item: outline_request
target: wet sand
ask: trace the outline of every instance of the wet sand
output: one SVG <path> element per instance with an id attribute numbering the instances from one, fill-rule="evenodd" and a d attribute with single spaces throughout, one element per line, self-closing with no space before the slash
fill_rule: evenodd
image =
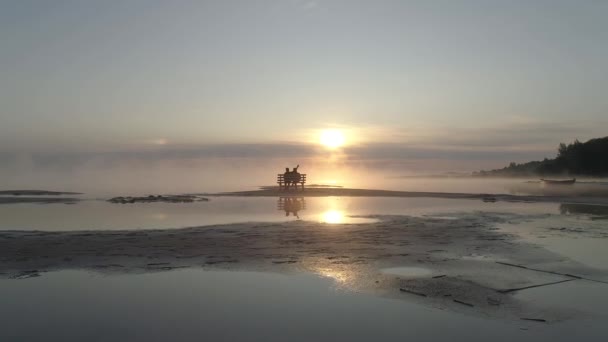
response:
<path id="1" fill-rule="evenodd" d="M 604 196 L 576 196 L 560 195 L 550 196 L 546 195 L 542 196 L 501 194 L 473 193 L 428 192 L 406 191 L 399 191 L 372 189 L 332 188 L 306 188 L 303 190 L 283 190 L 276 188 L 266 188 L 258 190 L 231 192 L 207 194 L 197 194 L 195 195 L 216 196 L 230 196 L 263 197 L 295 196 L 316 197 L 338 196 L 347 197 L 403 197 L 414 198 L 418 197 L 433 198 L 458 199 L 464 199 L 490 201 L 529 202 L 545 202 L 560 203 L 583 204 L 608 204 L 608 197 Z"/>
<path id="2" fill-rule="evenodd" d="M 215 197 L 233 196 L 242 197 L 361 197 L 388 197 L 460 199 L 479 200 L 490 202 L 504 201 L 509 202 L 538 202 L 576 204 L 608 204 L 608 196 L 603 193 L 593 194 L 586 193 L 582 194 L 558 192 L 541 195 L 522 195 L 478 193 L 432 192 L 408 191 L 399 191 L 376 189 L 363 189 L 328 187 L 313 187 L 296 190 L 282 190 L 277 187 L 263 187 L 259 190 L 213 193 L 197 193 L 165 195 L 147 195 L 142 197 L 124 196 L 111 198 L 107 201 L 118 203 L 155 202 L 151 198 L 160 198 L 168 202 L 182 202 L 194 200 L 207 200 L 199 198 L 202 196 Z M 0 191 L 0 204 L 27 203 L 41 203 L 45 204 L 58 203 L 72 204 L 82 200 L 79 198 L 59 197 L 59 195 L 73 195 L 81 193 L 65 192 L 56 192 L 40 190 L 11 190 L 9 191 Z M 47 195 L 58 197 L 37 197 Z"/>
<path id="3" fill-rule="evenodd" d="M 383 296 L 398 298 L 467 314 L 512 319 L 533 319 L 539 322 L 554 322 L 574 317 L 578 314 L 523 301 L 513 295 L 526 289 L 566 282 L 590 282 L 602 284 L 608 282 L 608 271 L 591 268 L 532 244 L 527 243 L 499 229 L 499 225 L 518 224 L 544 216 L 473 212 L 455 215 L 451 217 L 367 216 L 379 220 L 372 223 L 341 225 L 301 221 L 281 223 L 244 223 L 176 229 L 108 231 L 49 232 L 33 231 L 0 231 L 0 277 L 14 279 L 43 276 L 45 272 L 73 269 L 89 270 L 105 273 L 136 273 L 159 272 L 182 268 L 220 269 L 277 272 L 310 272 L 334 279 L 338 286 L 354 291 L 371 292 Z M 385 270 L 396 267 L 402 268 L 398 275 Z"/>
<path id="4" fill-rule="evenodd" d="M 34 203 L 45 204 L 51 204 L 55 203 L 64 204 L 75 204 L 82 199 L 75 197 L 65 197 L 68 196 L 82 195 L 84 193 L 74 192 L 53 191 L 45 190 L 0 190 L 0 204 Z"/>

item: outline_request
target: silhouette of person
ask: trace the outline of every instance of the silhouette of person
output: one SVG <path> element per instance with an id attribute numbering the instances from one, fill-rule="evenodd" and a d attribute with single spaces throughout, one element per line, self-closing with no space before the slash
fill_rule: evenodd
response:
<path id="1" fill-rule="evenodd" d="M 291 175 L 291 172 L 290 172 L 288 167 L 285 168 L 284 179 L 284 189 L 288 189 L 289 187 Z"/>
<path id="2" fill-rule="evenodd" d="M 297 171 L 299 167 L 299 163 L 293 170 L 291 173 L 291 179 L 292 183 L 297 190 L 297 185 L 300 181 L 301 180 L 301 176 L 299 172 Z"/>

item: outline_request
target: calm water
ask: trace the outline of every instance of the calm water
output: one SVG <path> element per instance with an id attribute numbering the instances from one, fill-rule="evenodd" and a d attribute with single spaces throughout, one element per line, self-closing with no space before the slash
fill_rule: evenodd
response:
<path id="1" fill-rule="evenodd" d="M 353 293 L 336 289 L 330 280 L 310 275 L 285 275 L 260 273 L 186 270 L 150 274 L 109 276 L 73 271 L 64 271 L 24 280 L 0 280 L 0 290 L 2 294 L 0 339 L 4 341 L 307 341 L 352 341 L 399 340 L 422 341 L 457 340 L 468 341 L 604 341 L 608 334 L 608 328 L 604 323 L 605 311 L 596 316 L 549 325 L 517 321 L 503 321 L 463 315 L 418 305 L 401 300 L 381 298 L 368 294 Z M 604 289 L 595 284 L 580 283 L 577 288 L 555 287 L 550 291 L 530 291 L 524 293 L 531 300 L 541 301 L 554 300 L 569 292 L 568 300 L 559 300 L 560 305 L 575 308 L 581 307 L 581 301 L 589 305 Z M 590 305 L 595 311 L 599 305 Z"/>
<path id="2" fill-rule="evenodd" d="M 18 280 L 0 279 L 0 323 L 0 341 L 218 341 L 345 341 L 402 340 L 429 341 L 448 340 L 485 341 L 605 341 L 608 337 L 606 301 L 608 297 L 608 285 L 579 281 L 523 291 L 515 296 L 529 302 L 536 302 L 579 311 L 577 318 L 552 324 L 486 318 L 447 311 L 402 300 L 385 298 L 369 293 L 356 293 L 338 285 L 334 279 L 312 274 L 275 274 L 252 272 L 235 272 L 189 269 L 145 274 L 105 275 L 80 271 L 64 271 L 45 273 L 40 277 Z M 608 251 L 605 234 L 608 224 L 608 207 L 546 203 L 487 203 L 477 200 L 459 200 L 428 198 L 300 198 L 294 199 L 264 198 L 212 197 L 211 201 L 186 204 L 157 203 L 120 205 L 98 200 L 86 200 L 73 205 L 57 204 L 0 204 L 0 230 L 52 230 L 171 228 L 236 222 L 306 220 L 331 224 L 365 222 L 351 215 L 385 214 L 449 216 L 460 212 L 509 212 L 523 214 L 544 214 L 531 221 L 516 225 L 503 224 L 500 228 L 517 234 L 520 238 L 592 267 L 607 270 Z M 384 270 L 391 274 L 404 271 L 398 268 Z"/>
<path id="3" fill-rule="evenodd" d="M 0 205 L 0 230 L 81 230 L 116 229 L 173 228 L 242 222 L 273 222 L 299 219 L 330 223 L 358 223 L 370 220 L 350 217 L 358 215 L 383 214 L 421 215 L 475 210 L 526 213 L 560 213 L 560 205 L 552 203 L 485 203 L 479 200 L 465 200 L 422 198 L 352 198 L 340 197 L 280 199 L 267 197 L 253 198 L 223 197 L 212 197 L 210 201 L 180 204 L 166 203 L 114 204 L 99 200 L 87 200 L 70 205 L 60 204 L 8 204 Z"/>
<path id="4" fill-rule="evenodd" d="M 210 202 L 183 204 L 158 203 L 119 205 L 107 203 L 103 199 L 120 195 L 146 195 L 150 193 L 120 193 L 109 191 L 79 196 L 83 201 L 73 205 L 55 204 L 0 204 L 0 229 L 39 230 L 127 229 L 184 227 L 252 221 L 282 221 L 299 219 L 331 223 L 358 223 L 367 221 L 362 218 L 354 218 L 350 216 L 377 214 L 392 214 L 421 215 L 447 212 L 481 210 L 486 211 L 502 211 L 522 213 L 551 213 L 570 212 L 558 204 L 536 203 L 485 203 L 481 201 L 419 198 L 295 198 L 211 198 Z M 469 193 L 505 193 L 523 195 L 558 195 L 605 194 L 608 198 L 608 181 L 604 179 L 584 179 L 571 186 L 547 186 L 531 180 L 520 179 L 470 178 L 375 178 L 374 188 L 414 191 Z M 590 210 L 581 207 L 569 210 L 575 213 Z M 351 186 L 365 187 L 365 184 L 345 184 Z M 188 192 L 197 191 L 191 187 Z"/>

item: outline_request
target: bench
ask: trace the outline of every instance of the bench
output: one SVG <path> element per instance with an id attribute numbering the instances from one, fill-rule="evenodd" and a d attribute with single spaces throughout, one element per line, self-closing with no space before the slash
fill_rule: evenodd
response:
<path id="1" fill-rule="evenodd" d="M 277 182 L 279 185 L 279 189 L 281 189 L 288 190 L 291 186 L 292 181 L 290 184 L 286 183 L 285 179 L 284 174 L 278 174 L 277 177 Z M 300 174 L 300 178 L 299 181 L 295 182 L 295 184 L 293 184 L 297 190 L 299 184 L 301 185 L 301 189 L 304 190 L 304 186 L 306 182 L 306 174 Z"/>

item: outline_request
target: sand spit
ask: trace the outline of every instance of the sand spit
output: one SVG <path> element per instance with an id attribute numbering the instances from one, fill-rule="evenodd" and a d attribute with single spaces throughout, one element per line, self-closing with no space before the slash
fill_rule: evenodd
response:
<path id="1" fill-rule="evenodd" d="M 6 196 L 4 195 L 15 196 L 51 196 L 72 195 L 82 195 L 82 193 L 76 192 L 61 192 L 57 191 L 39 190 L 0 190 L 0 196 Z"/>
<path id="2" fill-rule="evenodd" d="M 255 197 L 283 197 L 287 196 L 322 197 L 336 196 L 353 197 L 419 197 L 434 198 L 457 199 L 482 200 L 488 202 L 504 201 L 511 202 L 545 202 L 560 203 L 583 204 L 608 204 L 608 197 L 602 196 L 539 196 L 517 195 L 504 194 L 462 193 L 430 192 L 400 191 L 369 189 L 335 188 L 307 188 L 303 191 L 299 190 L 286 191 L 275 188 L 264 188 L 259 190 L 206 194 L 202 195 L 209 196 L 232 196 Z"/>
<path id="3" fill-rule="evenodd" d="M 136 197 L 128 196 L 121 196 L 112 198 L 107 201 L 111 203 L 126 204 L 137 203 L 155 203 L 159 202 L 170 203 L 191 203 L 195 202 L 208 201 L 208 199 L 203 197 L 196 196 L 190 195 L 150 195 L 146 196 L 134 196 Z"/>
<path id="4" fill-rule="evenodd" d="M 24 197 L 20 196 L 12 197 L 8 197 L 0 196 L 0 204 L 14 204 L 23 203 L 46 204 L 75 204 L 82 200 L 78 198 L 58 197 L 48 198 L 50 197 Z"/>
<path id="5" fill-rule="evenodd" d="M 109 273 L 134 273 L 167 271 L 179 268 L 211 268 L 280 272 L 306 271 L 334 279 L 338 287 L 350 290 L 370 292 L 470 314 L 514 319 L 533 318 L 551 322 L 568 318 L 574 314 L 522 302 L 512 295 L 527 288 L 566 281 L 585 281 L 608 282 L 608 272 L 592 269 L 533 245 L 527 244 L 495 227 L 499 224 L 518 223 L 536 217 L 497 213 L 468 213 L 451 218 L 396 216 L 369 216 L 380 220 L 374 223 L 339 225 L 302 221 L 282 223 L 244 223 L 179 229 L 114 231 L 47 232 L 0 231 L 0 277 L 18 279 L 39 276 L 45 272 L 69 269 L 83 269 Z M 405 267 L 404 273 L 398 275 L 387 273 L 382 269 Z M 429 271 L 409 273 L 408 266 Z"/>
<path id="6" fill-rule="evenodd" d="M 75 204 L 82 199 L 71 197 L 62 197 L 66 195 L 82 195 L 82 193 L 74 192 L 65 192 L 42 190 L 2 190 L 0 193 L 0 204 L 36 203 L 39 204 L 51 204 L 55 203 L 64 204 Z M 42 197 L 44 196 L 53 196 L 51 197 Z"/>

